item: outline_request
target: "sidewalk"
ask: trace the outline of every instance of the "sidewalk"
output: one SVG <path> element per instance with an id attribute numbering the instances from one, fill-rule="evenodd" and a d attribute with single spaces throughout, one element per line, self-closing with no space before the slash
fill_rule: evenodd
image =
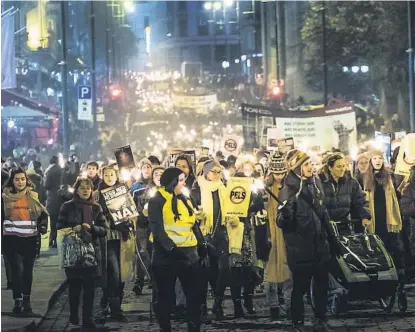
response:
<path id="1" fill-rule="evenodd" d="M 56 249 L 42 251 L 40 258 L 36 261 L 33 274 L 33 285 L 32 289 L 31 302 L 34 314 L 30 317 L 14 316 L 12 310 L 14 303 L 12 296 L 12 290 L 5 290 L 7 282 L 3 260 L 1 264 L 1 284 L 2 288 L 1 293 L 1 331 L 35 331 L 37 327 L 44 317 L 50 307 L 59 296 L 66 286 L 64 270 L 59 270 L 59 261 Z"/>

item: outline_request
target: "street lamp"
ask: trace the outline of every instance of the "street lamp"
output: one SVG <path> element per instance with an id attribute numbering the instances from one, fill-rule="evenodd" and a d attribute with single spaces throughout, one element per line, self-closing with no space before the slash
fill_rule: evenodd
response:
<path id="1" fill-rule="evenodd" d="M 357 66 L 352 66 L 352 71 L 353 73 L 357 73 L 358 72 L 360 68 Z"/>
<path id="2" fill-rule="evenodd" d="M 135 11 L 135 9 L 134 2 L 131 0 L 128 0 L 124 1 L 124 8 L 125 8 L 127 12 L 131 13 Z"/>
<path id="3" fill-rule="evenodd" d="M 215 3 L 214 1 L 213 8 L 215 10 L 221 10 L 222 8 L 222 3 L 218 1 L 216 1 Z"/>
<path id="4" fill-rule="evenodd" d="M 363 65 L 362 67 L 361 65 L 360 71 L 361 69 L 362 73 L 367 73 L 369 71 L 369 67 L 365 65 Z"/>
<path id="5" fill-rule="evenodd" d="M 224 6 L 227 7 L 231 7 L 233 6 L 233 2 L 235 1 L 231 0 L 224 0 Z"/>
<path id="6" fill-rule="evenodd" d="M 210 11 L 208 10 L 212 10 L 212 2 L 207 2 L 205 3 L 204 4 L 204 9 Z"/>

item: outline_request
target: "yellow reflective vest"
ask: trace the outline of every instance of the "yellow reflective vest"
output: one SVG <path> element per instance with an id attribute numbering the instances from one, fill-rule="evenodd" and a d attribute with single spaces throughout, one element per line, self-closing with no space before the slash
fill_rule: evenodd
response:
<path id="1" fill-rule="evenodd" d="M 175 221 L 173 212 L 172 207 L 173 195 L 168 192 L 163 188 L 158 190 L 160 194 L 164 197 L 166 201 L 163 207 L 162 213 L 163 217 L 164 228 L 169 238 L 179 247 L 191 247 L 197 245 L 197 240 L 192 230 L 193 225 L 195 224 L 196 220 L 195 213 L 191 217 L 187 208 L 183 202 L 179 198 L 177 201 L 177 207 L 180 217 L 181 218 Z M 189 206 L 193 208 L 193 207 L 189 199 L 188 202 Z M 151 235 L 151 241 L 153 240 Z"/>

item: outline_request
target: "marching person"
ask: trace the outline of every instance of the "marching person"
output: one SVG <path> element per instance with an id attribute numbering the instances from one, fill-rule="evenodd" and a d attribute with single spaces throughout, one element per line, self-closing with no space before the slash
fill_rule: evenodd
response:
<path id="1" fill-rule="evenodd" d="M 50 216 L 50 230 L 49 247 L 53 248 L 57 248 L 56 239 L 56 224 L 60 209 L 58 194 L 58 191 L 61 185 L 62 179 L 62 170 L 59 165 L 59 161 L 57 156 L 52 156 L 50 160 L 50 166 L 46 169 L 44 179 L 44 187 L 46 190 L 47 197 L 46 202 L 46 207 Z"/>
<path id="2" fill-rule="evenodd" d="M 362 190 L 357 180 L 350 175 L 346 170 L 346 161 L 343 153 L 332 153 L 327 159 L 327 161 L 319 175 L 322 185 L 324 193 L 324 203 L 328 211 L 331 220 L 339 223 L 340 230 L 350 228 L 350 218 L 358 219 L 366 224 L 370 223 L 371 216 L 365 194 Z"/>
<path id="3" fill-rule="evenodd" d="M 369 168 L 363 177 L 364 189 L 366 193 L 372 218 L 370 221 L 366 220 L 363 221 L 363 226 L 367 228 L 371 234 L 375 234 L 380 237 L 389 253 L 391 254 L 396 266 L 399 275 L 403 277 L 404 258 L 400 236 L 402 225 L 401 213 L 396 191 L 390 174 L 384 163 L 383 152 L 378 150 L 371 150 L 369 157 Z"/>
<path id="4" fill-rule="evenodd" d="M 96 191 L 101 180 L 99 177 L 98 173 L 99 167 L 98 163 L 95 161 L 91 161 L 87 163 L 86 168 L 87 178 L 91 180 L 93 184 L 93 190 Z"/>
<path id="5" fill-rule="evenodd" d="M 38 233 L 46 234 L 47 230 L 48 217 L 48 213 L 46 209 L 39 201 L 32 184 L 23 169 L 18 168 L 10 170 L 8 181 L 4 185 L 2 197 L 2 251 L 10 265 L 11 269 L 11 281 L 14 303 L 13 313 L 17 314 L 32 312 L 30 297 L 32 288 L 34 263 L 37 253 L 37 241 Z"/>
<path id="6" fill-rule="evenodd" d="M 102 208 L 109 223 L 109 230 L 107 234 L 107 287 L 103 289 L 103 297 L 101 301 L 101 307 L 104 311 L 107 306 L 108 298 L 111 314 L 111 318 L 120 321 L 126 321 L 126 317 L 122 313 L 121 308 L 124 286 L 125 284 L 121 278 L 121 266 L 124 264 L 132 264 L 132 262 L 121 262 L 121 241 L 127 241 L 131 233 L 132 224 L 130 221 L 126 221 L 115 224 L 107 207 L 101 191 L 107 188 L 114 186 L 119 183 L 118 174 L 116 170 L 112 167 L 108 166 L 103 168 L 103 177 L 98 187 L 98 201 Z"/>
<path id="7" fill-rule="evenodd" d="M 80 302 L 80 295 L 82 289 L 83 295 L 82 325 L 86 328 L 95 328 L 92 317 L 94 296 L 95 281 L 105 274 L 105 264 L 102 264 L 102 251 L 106 249 L 101 247 L 101 242 L 99 238 L 104 238 L 106 234 L 108 226 L 104 215 L 101 206 L 95 202 L 93 194 L 93 182 L 89 179 L 78 178 L 74 185 L 74 194 L 73 199 L 63 204 L 60 211 L 57 226 L 58 230 L 67 228 L 71 228 L 87 243 L 93 244 L 97 266 L 85 267 L 69 267 L 64 269 L 67 277 L 69 290 L 70 324 L 79 325 L 78 309 Z"/>
<path id="8" fill-rule="evenodd" d="M 148 212 L 151 229 L 154 238 L 152 264 L 153 275 L 158 291 L 158 308 L 156 312 L 161 332 L 171 332 L 170 317 L 175 294 L 175 282 L 178 277 L 186 297 L 187 307 L 188 332 L 200 332 L 200 305 L 199 284 L 200 276 L 199 258 L 197 247 L 198 241 L 193 231 L 196 221 L 194 209 L 190 200 L 183 195 L 182 191 L 185 186 L 186 176 L 183 171 L 177 168 L 167 168 L 161 177 L 160 183 L 163 188 L 159 189 L 155 196 L 149 200 Z"/>
<path id="9" fill-rule="evenodd" d="M 130 191 L 137 205 L 140 196 L 144 193 L 144 190 L 148 187 L 151 182 L 151 177 L 153 166 L 150 160 L 146 158 L 144 158 L 140 160 L 139 165 L 140 176 L 138 180 L 131 186 Z"/>
<path id="10" fill-rule="evenodd" d="M 195 177 L 192 165 L 191 164 L 188 157 L 184 155 L 179 155 L 181 156 L 178 156 L 175 162 L 175 167 L 179 168 L 185 173 L 186 177 L 186 186 L 189 190 L 193 188 L 193 184 L 195 181 Z"/>
<path id="11" fill-rule="evenodd" d="M 316 290 L 315 321 L 312 329 L 316 332 L 331 332 L 326 321 L 326 314 L 328 298 L 328 264 L 330 257 L 330 249 L 328 240 L 329 222 L 326 209 L 323 204 L 323 190 L 313 175 L 313 168 L 309 156 L 301 150 L 295 149 L 288 152 L 286 158 L 288 173 L 284 181 L 284 185 L 279 194 L 279 201 L 283 203 L 279 208 L 277 224 L 283 231 L 287 255 L 287 261 L 292 273 L 293 285 L 291 300 L 291 313 L 294 331 L 299 332 L 305 332 L 304 321 L 304 304 L 303 297 L 308 291 L 312 277 L 314 277 Z"/>
<path id="12" fill-rule="evenodd" d="M 133 290 L 136 295 L 141 295 L 144 286 L 145 272 L 144 267 L 141 265 L 144 264 L 146 269 L 148 270 L 150 266 L 150 258 L 151 250 L 148 249 L 150 230 L 148 218 L 148 203 L 151 198 L 161 186 L 160 179 L 165 170 L 165 168 L 161 166 L 154 166 L 152 173 L 152 180 L 150 185 L 140 197 L 138 204 L 137 209 L 139 215 L 137 220 L 136 229 L 136 240 L 142 262 L 140 260 L 137 256 L 136 265 L 136 278 Z"/>
<path id="13" fill-rule="evenodd" d="M 278 153 L 271 156 L 268 171 L 267 186 L 269 190 L 268 195 L 267 215 L 268 215 L 269 242 L 271 247 L 265 269 L 265 293 L 267 302 L 270 308 L 270 316 L 271 320 L 277 320 L 279 317 L 279 304 L 284 301 L 284 308 L 288 318 L 290 318 L 290 307 L 292 287 L 291 273 L 287 263 L 286 251 L 284 239 L 282 231 L 276 224 L 278 208 L 278 203 L 277 198 L 283 186 L 283 182 L 287 172 L 284 157 Z M 279 298 L 278 289 L 280 285 L 282 289 L 283 298 Z"/>

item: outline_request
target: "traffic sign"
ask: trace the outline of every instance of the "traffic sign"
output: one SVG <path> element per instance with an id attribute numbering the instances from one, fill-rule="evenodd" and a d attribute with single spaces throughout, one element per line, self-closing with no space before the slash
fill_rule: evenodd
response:
<path id="1" fill-rule="evenodd" d="M 89 85 L 81 85 L 79 86 L 78 87 L 78 120 L 82 120 L 91 121 L 93 120 L 92 111 L 92 87 Z"/>

